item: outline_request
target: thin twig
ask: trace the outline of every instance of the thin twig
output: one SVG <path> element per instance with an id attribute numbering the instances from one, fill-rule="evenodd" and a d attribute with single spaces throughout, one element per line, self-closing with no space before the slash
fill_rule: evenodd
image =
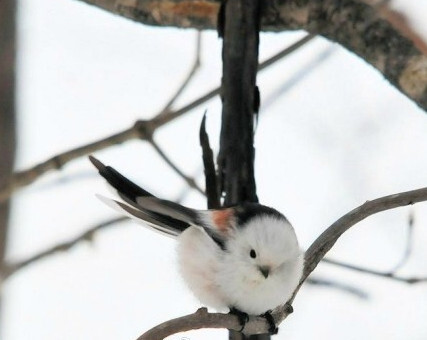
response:
<path id="1" fill-rule="evenodd" d="M 151 138 L 147 140 L 152 146 L 156 151 L 161 158 L 182 178 L 188 185 L 190 187 L 194 189 L 204 196 L 205 192 L 199 187 L 194 178 L 192 178 L 183 173 L 172 161 L 164 152 L 156 142 Z"/>
<path id="2" fill-rule="evenodd" d="M 413 238 L 414 222 L 415 218 L 414 215 L 414 211 L 411 209 L 408 216 L 408 221 L 406 237 L 406 241 L 405 250 L 401 259 L 397 264 L 391 271 L 392 272 L 396 272 L 404 266 L 407 262 L 410 257 L 412 252 Z"/>
<path id="3" fill-rule="evenodd" d="M 117 226 L 118 223 L 129 220 L 131 220 L 125 216 L 121 216 L 116 218 L 110 219 L 100 223 L 90 228 L 81 234 L 69 240 L 56 245 L 38 253 L 25 260 L 7 264 L 1 269 L 0 274 L 1 281 L 6 279 L 20 270 L 36 263 L 40 260 L 45 259 L 60 252 L 63 252 L 68 250 L 80 243 L 86 241 L 92 241 L 94 234 L 112 227 Z M 189 191 L 187 186 L 177 197 L 174 201 L 178 203 L 182 201 Z"/>
<path id="4" fill-rule="evenodd" d="M 196 42 L 196 53 L 194 62 L 188 74 L 183 82 L 176 92 L 172 97 L 167 103 L 158 115 L 158 117 L 169 113 L 172 106 L 186 88 L 200 67 L 201 63 L 201 57 L 200 59 L 202 39 L 202 35 L 201 31 L 197 31 Z"/>
<path id="5" fill-rule="evenodd" d="M 362 273 L 386 278 L 405 283 L 411 284 L 427 282 L 427 277 L 407 277 L 407 278 L 399 276 L 393 271 L 388 272 L 384 272 L 358 266 L 340 261 L 335 260 L 327 258 L 322 258 L 322 262 L 326 263 L 343 268 L 348 269 Z"/>
<path id="6" fill-rule="evenodd" d="M 285 48 L 281 51 L 259 64 L 258 71 L 262 71 L 266 69 L 270 66 L 292 53 L 296 51 L 303 46 L 313 39 L 317 35 L 308 34 L 291 45 Z M 167 115 L 162 115 L 152 120 L 161 119 L 165 124 L 181 116 L 188 111 L 189 111 L 209 100 L 213 98 L 220 93 L 220 87 L 217 87 L 209 92 L 190 103 L 178 110 L 174 111 Z"/>
<path id="7" fill-rule="evenodd" d="M 67 241 L 60 243 L 37 254 L 25 260 L 17 262 L 6 264 L 4 268 L 3 267 L 0 275 L 2 280 L 6 279 L 13 274 L 22 269 L 26 267 L 50 256 L 59 252 L 64 252 L 70 249 L 83 241 L 92 241 L 95 233 L 101 230 L 116 226 L 119 223 L 129 219 L 130 218 L 121 216 L 116 218 L 105 221 L 94 226 L 90 228 L 86 231 L 75 237 Z"/>
<path id="8" fill-rule="evenodd" d="M 179 109 L 176 110 L 167 115 L 157 116 L 150 120 L 139 120 L 131 127 L 113 135 L 68 151 L 59 154 L 23 171 L 15 172 L 6 186 L 0 189 L 0 203 L 8 199 L 15 191 L 32 183 L 46 173 L 52 170 L 58 170 L 71 161 L 111 146 L 135 139 L 145 139 L 153 134 L 156 129 L 178 118 L 219 94 L 219 87 L 218 87 Z M 286 48 L 282 51 L 260 64 L 259 70 L 263 70 L 287 55 L 293 52 L 310 40 L 305 37 L 296 43 Z"/>
<path id="9" fill-rule="evenodd" d="M 290 300 L 284 305 L 279 306 L 273 310 L 272 315 L 277 325 L 287 318 L 291 312 L 287 305 L 292 303 L 301 286 L 325 255 L 333 246 L 342 234 L 356 224 L 366 218 L 374 214 L 387 210 L 420 202 L 427 201 L 427 188 L 420 189 L 401 193 L 383 197 L 367 202 L 343 216 L 326 229 L 313 243 L 306 252 L 305 257 L 305 265 L 304 272 L 299 284 Z M 194 329 L 207 328 L 223 328 L 235 330 L 239 330 L 241 326 L 238 320 L 234 315 L 216 313 L 209 313 L 204 309 L 193 314 L 165 322 L 153 328 L 139 337 L 138 340 L 159 340 L 176 333 Z M 264 318 L 256 317 L 251 317 L 245 326 L 243 332 L 246 334 L 262 334 L 268 331 L 269 326 Z M 401 281 L 408 283 L 414 283 L 414 280 L 420 280 L 415 278 L 408 281 Z"/>
<path id="10" fill-rule="evenodd" d="M 427 200 L 427 188 L 420 189 L 382 197 L 371 201 L 367 201 L 362 205 L 343 216 L 322 233 L 309 248 L 306 253 L 305 258 L 306 262 L 304 271 L 303 280 L 312 272 L 320 261 L 331 248 L 342 234 L 354 225 L 369 216 L 386 210 L 409 205 Z"/>
<path id="11" fill-rule="evenodd" d="M 397 275 L 397 271 L 405 265 L 409 258 L 411 254 L 412 248 L 412 240 L 414 220 L 413 210 L 411 210 L 408 217 L 408 226 L 407 230 L 405 250 L 401 259 L 395 267 L 389 271 L 385 272 L 371 269 L 364 267 L 358 266 L 340 261 L 327 258 L 323 258 L 322 262 L 337 266 L 339 267 L 356 271 L 363 273 L 392 279 L 397 281 L 409 283 L 414 283 L 425 282 L 427 278 L 419 278 L 413 277 L 407 278 L 401 277 Z"/>
<path id="12" fill-rule="evenodd" d="M 261 115 L 267 112 L 269 107 L 273 104 L 286 93 L 304 80 L 307 76 L 311 75 L 314 70 L 318 68 L 321 63 L 325 62 L 328 58 L 332 56 L 334 52 L 339 49 L 335 46 L 329 46 L 324 50 L 316 54 L 313 59 L 306 64 L 301 66 L 297 71 L 288 77 L 274 90 L 263 100 L 263 104 L 261 108 Z"/>
<path id="13" fill-rule="evenodd" d="M 350 294 L 356 297 L 364 300 L 368 299 L 369 295 L 364 291 L 357 287 L 344 283 L 322 278 L 316 277 L 310 277 L 306 279 L 306 284 L 310 284 L 316 286 L 324 287 L 342 291 L 348 294 Z"/>

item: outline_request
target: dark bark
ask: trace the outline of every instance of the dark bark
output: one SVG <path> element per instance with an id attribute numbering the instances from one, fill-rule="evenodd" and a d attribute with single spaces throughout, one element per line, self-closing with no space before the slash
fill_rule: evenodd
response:
<path id="1" fill-rule="evenodd" d="M 15 0 L 4 0 L 0 2 L 0 190 L 6 185 L 13 172 L 13 167 L 15 151 L 15 4 Z M 0 202 L 0 268 L 4 267 L 5 262 L 8 228 L 10 205 L 9 201 Z M 1 325 L 1 295 L 0 297 L 0 329 Z"/>
<path id="2" fill-rule="evenodd" d="M 227 206 L 245 202 L 257 202 L 256 189 L 254 174 L 254 125 L 256 76 L 258 65 L 259 26 L 260 2 L 253 0 L 249 1 L 241 0 L 227 0 L 225 7 L 225 22 L 223 48 L 223 72 L 221 94 L 223 104 L 221 133 L 220 140 L 220 150 L 218 158 L 218 167 L 220 191 L 225 195 L 223 205 Z"/>
<path id="3" fill-rule="evenodd" d="M 254 173 L 254 115 L 258 110 L 259 100 L 257 96 L 256 77 L 258 66 L 259 26 L 261 7 L 261 1 L 255 0 L 226 0 L 221 11 L 224 16 L 217 21 L 225 27 L 218 27 L 219 34 L 223 37 L 223 48 L 222 52 L 223 66 L 221 93 L 223 107 L 222 112 L 222 122 L 220 140 L 220 149 L 218 157 L 218 180 L 220 187 L 220 191 L 224 196 L 223 206 L 229 206 L 245 202 L 258 202 Z M 229 330 L 229 340 L 268 340 L 270 335 L 259 335 L 247 337 L 241 333 Z"/>
<path id="4" fill-rule="evenodd" d="M 374 6 L 370 0 L 327 0 L 323 1 L 307 0 L 263 0 L 264 11 L 261 19 L 261 30 L 266 31 L 279 31 L 303 29 L 311 33 L 321 35 L 331 40 L 339 43 L 344 47 L 356 54 L 376 68 L 395 86 L 423 109 L 427 111 L 427 46 L 405 21 L 404 17 L 397 14 L 387 7 Z M 214 0 L 148 0 L 144 1 L 112 0 L 81 0 L 105 10 L 148 25 L 181 27 L 203 29 L 215 29 L 220 1 Z"/>

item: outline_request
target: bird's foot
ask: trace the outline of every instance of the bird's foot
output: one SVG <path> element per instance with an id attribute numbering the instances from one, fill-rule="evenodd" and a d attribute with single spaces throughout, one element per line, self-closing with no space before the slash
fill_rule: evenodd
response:
<path id="1" fill-rule="evenodd" d="M 272 336 L 273 335 L 277 334 L 279 329 L 278 328 L 272 315 L 271 311 L 267 311 L 267 312 L 261 315 L 260 316 L 265 318 L 269 325 L 269 332 Z"/>
<path id="2" fill-rule="evenodd" d="M 231 306 L 229 314 L 231 314 L 236 315 L 238 319 L 241 326 L 241 328 L 238 332 L 242 332 L 246 324 L 249 320 L 249 316 L 248 314 L 237 309 Z"/>

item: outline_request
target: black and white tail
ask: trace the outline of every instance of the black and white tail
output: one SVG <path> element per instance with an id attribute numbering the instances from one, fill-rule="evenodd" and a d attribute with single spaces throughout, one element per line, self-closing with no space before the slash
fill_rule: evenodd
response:
<path id="1" fill-rule="evenodd" d="M 98 195 L 101 200 L 111 207 L 134 218 L 143 222 L 158 231 L 174 237 L 178 235 L 191 225 L 197 225 L 202 226 L 203 224 L 201 220 L 203 213 L 180 205 L 170 201 L 159 199 L 147 191 L 137 185 L 125 177 L 113 168 L 105 165 L 93 156 L 89 156 L 90 161 L 98 170 L 100 174 L 115 190 L 123 202 L 115 200 Z"/>

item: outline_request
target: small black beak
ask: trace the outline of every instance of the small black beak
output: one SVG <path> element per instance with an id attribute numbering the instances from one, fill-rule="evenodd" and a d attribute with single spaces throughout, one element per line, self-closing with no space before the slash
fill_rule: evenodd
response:
<path id="1" fill-rule="evenodd" d="M 259 269 L 260 271 L 264 277 L 265 278 L 267 278 L 269 276 L 270 268 L 271 267 L 265 266 L 260 266 Z"/>

